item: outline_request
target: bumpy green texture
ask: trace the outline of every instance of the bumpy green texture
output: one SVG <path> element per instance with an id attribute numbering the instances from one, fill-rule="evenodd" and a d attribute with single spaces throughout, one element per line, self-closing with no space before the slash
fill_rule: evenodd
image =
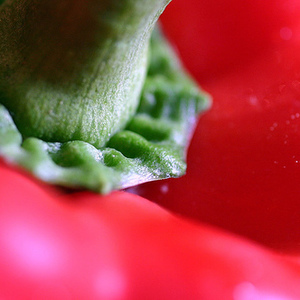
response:
<path id="1" fill-rule="evenodd" d="M 170 0 L 37 0 L 6 0 L 0 7 L 0 101 L 12 114 L 15 123 L 24 137 L 37 137 L 49 142 L 64 142 L 72 140 L 83 140 L 97 147 L 103 147 L 113 134 L 125 127 L 136 111 L 147 68 L 148 47 L 150 36 L 156 20 Z"/>
<path id="2" fill-rule="evenodd" d="M 85 188 L 102 193 L 107 193 L 115 189 L 121 189 L 144 182 L 171 177 L 177 177 L 185 173 L 186 165 L 184 161 L 187 145 L 198 114 L 209 106 L 209 99 L 204 93 L 200 93 L 198 89 L 188 76 L 184 73 L 176 57 L 170 47 L 157 30 L 153 33 L 150 43 L 148 69 L 141 94 L 138 99 L 139 105 L 136 111 L 126 123 L 126 127 L 109 134 L 103 145 L 82 139 L 71 138 L 67 141 L 43 139 L 23 132 L 23 125 L 17 124 L 14 113 L 3 100 L 4 96 L 0 94 L 0 124 L 0 154 L 6 161 L 22 166 L 39 178 L 47 182 L 68 187 Z M 84 77 L 91 74 L 84 73 Z"/>

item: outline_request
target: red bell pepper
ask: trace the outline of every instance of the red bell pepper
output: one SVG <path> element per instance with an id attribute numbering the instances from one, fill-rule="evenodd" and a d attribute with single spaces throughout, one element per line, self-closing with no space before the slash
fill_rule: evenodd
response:
<path id="1" fill-rule="evenodd" d="M 260 299 L 300 299 L 300 268 L 296 257 L 280 255 L 239 237 L 205 226 L 202 222 L 213 224 L 251 238 L 278 249 L 298 253 L 299 235 L 298 139 L 299 116 L 298 107 L 298 73 L 300 61 L 297 57 L 299 47 L 297 10 L 287 9 L 298 5 L 300 1 L 226 1 L 192 1 L 176 0 L 172 5 L 174 9 L 164 20 L 170 36 L 176 39 L 188 66 L 214 97 L 214 107 L 201 119 L 190 149 L 188 175 L 182 178 L 144 185 L 135 189 L 136 192 L 182 215 L 196 219 L 196 223 L 175 216 L 144 198 L 120 191 L 103 197 L 90 193 L 66 194 L 36 182 L 32 178 L 2 164 L 0 165 L 0 299 L 201 299 L 205 300 L 230 299 L 237 300 Z M 188 11 L 186 26 L 178 27 L 178 12 Z M 193 66 L 189 54 L 191 49 L 201 51 L 193 56 Z M 195 30 L 199 24 L 205 28 L 205 32 Z M 198 14 L 199 10 L 203 15 L 202 19 Z M 187 48 L 186 38 L 190 41 Z"/>
<path id="2" fill-rule="evenodd" d="M 0 190 L 1 207 L 0 212 L 0 299 L 186 299 L 201 299 L 205 300 L 230 299 L 238 300 L 253 299 L 300 299 L 299 279 L 300 267 L 277 255 L 235 237 L 202 225 L 196 225 L 176 217 L 145 199 L 123 192 L 116 192 L 104 197 L 88 193 L 79 193 L 71 195 L 60 195 L 56 192 L 40 186 L 29 178 L 1 165 L 0 172 L 1 185 Z"/>
<path id="3" fill-rule="evenodd" d="M 237 0 L 229 0 L 225 1 L 217 0 L 189 0 L 188 4 L 183 0 L 175 0 L 169 5 L 162 17 L 165 29 L 169 37 L 176 45 L 187 67 L 198 80 L 202 84 L 209 79 L 214 79 L 233 69 L 237 70 L 244 64 L 254 60 L 263 52 L 277 44 L 292 37 L 294 38 L 299 25 L 300 11 L 300 4 L 299 0 L 245 0 L 241 1 Z"/>
<path id="4" fill-rule="evenodd" d="M 228 8 L 219 1 L 213 1 L 217 10 L 213 11 L 210 2 L 194 0 L 190 7 L 179 7 L 181 14 L 184 9 L 189 13 L 200 10 L 204 15 L 208 4 L 211 22 L 215 21 L 223 35 L 211 37 L 209 49 L 212 53 L 211 62 L 204 66 L 200 66 L 204 62 L 201 47 L 197 48 L 194 58 L 199 64 L 199 70 L 193 70 L 202 84 L 212 95 L 214 103 L 212 109 L 200 120 L 189 151 L 187 175 L 180 179 L 147 184 L 136 188 L 134 192 L 154 201 L 165 207 L 188 217 L 222 227 L 248 237 L 279 250 L 287 252 L 299 253 L 300 237 L 300 184 L 300 158 L 299 149 L 300 127 L 300 38 L 300 20 L 294 17 L 300 13 L 300 9 L 287 11 L 287 8 L 300 5 L 300 1 L 262 1 L 248 1 L 238 4 L 233 1 L 226 2 Z M 188 32 L 199 30 L 198 42 L 205 44 L 207 37 L 201 38 L 200 24 L 214 31 L 214 28 L 198 19 L 190 19 Z M 227 71 L 212 77 L 219 69 L 220 65 L 212 62 L 217 56 L 214 51 L 218 51 L 223 59 L 227 59 L 233 63 L 237 58 L 237 64 L 227 65 Z M 234 16 L 234 22 L 229 22 L 226 10 L 236 4 L 235 8 L 250 6 L 250 2 L 253 6 L 251 12 L 242 10 Z M 254 49 L 264 46 L 255 58 L 240 50 L 247 47 Z M 237 39 L 232 45 L 226 42 L 249 31 L 252 25 L 253 29 L 247 37 Z M 170 16 L 166 15 L 166 22 L 179 13 L 174 5 L 174 12 Z M 220 18 L 219 6 L 224 7 L 224 19 Z M 205 68 L 210 68 L 209 78 L 205 79 Z M 184 49 L 183 40 L 178 40 L 179 45 Z M 221 48 L 214 49 L 212 44 L 219 44 Z M 252 24 L 244 23 L 244 19 L 252 20 Z M 233 37 L 226 29 L 234 31 Z M 170 30 L 168 22 L 164 25 Z M 259 26 L 264 21 L 266 26 Z"/>

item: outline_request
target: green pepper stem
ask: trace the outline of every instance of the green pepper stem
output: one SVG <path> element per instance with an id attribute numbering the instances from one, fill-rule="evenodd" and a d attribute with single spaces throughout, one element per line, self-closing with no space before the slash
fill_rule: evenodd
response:
<path id="1" fill-rule="evenodd" d="M 23 137 L 37 137 L 47 141 L 55 141 L 62 142 L 74 140 L 86 141 L 97 147 L 103 147 L 111 136 L 124 127 L 136 111 L 147 68 L 147 56 L 149 40 L 154 24 L 170 0 L 52 0 L 6 0 L 0 7 L 0 102 L 7 107 Z"/>

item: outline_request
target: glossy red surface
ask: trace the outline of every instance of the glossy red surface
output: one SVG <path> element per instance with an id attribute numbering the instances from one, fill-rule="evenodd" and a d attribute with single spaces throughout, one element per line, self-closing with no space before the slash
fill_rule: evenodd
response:
<path id="1" fill-rule="evenodd" d="M 229 70 L 234 68 L 237 69 L 242 65 L 254 59 L 267 49 L 281 43 L 283 39 L 288 40 L 291 36 L 295 35 L 295 31 L 299 32 L 300 2 L 297 0 L 246 0 L 242 1 L 236 0 L 229 0 L 225 1 L 219 0 L 189 0 L 188 2 L 183 0 L 174 0 L 167 8 L 162 17 L 165 29 L 169 37 L 176 45 L 187 67 L 197 79 L 201 82 L 221 76 Z"/>
<path id="2" fill-rule="evenodd" d="M 300 298 L 299 277 L 300 269 L 298 265 L 248 242 L 204 226 L 199 226 L 173 216 L 148 200 L 120 191 L 104 197 L 87 193 L 79 193 L 71 195 L 60 195 L 53 191 L 34 183 L 30 178 L 20 174 L 15 170 L 0 165 L 0 295 L 0 299 L 99 299 L 103 300 L 120 299 L 192 299 L 215 300 L 224 298 L 237 300 L 254 299 L 269 299 L 276 297 L 282 299 L 296 299 Z"/>
<path id="3" fill-rule="evenodd" d="M 300 62 L 299 21 L 294 18 L 296 12 L 290 12 L 290 20 L 284 5 L 298 5 L 300 1 L 274 1 L 281 10 L 274 11 L 273 7 L 268 10 L 269 1 L 251 1 L 253 7 L 247 13 L 243 10 L 235 15 L 234 23 L 228 23 L 228 14 L 222 19 L 219 11 L 224 5 L 219 0 L 209 4 L 205 1 L 192 1 L 191 6 L 183 6 L 183 1 L 178 1 L 177 7 L 173 6 L 173 11 L 168 11 L 164 21 L 165 28 L 170 36 L 177 37 L 177 29 L 170 25 L 169 21 L 180 13 L 194 14 L 198 10 L 207 17 L 212 18 L 209 23 L 191 17 L 184 30 L 188 32 L 194 31 L 194 38 L 200 43 L 212 38 L 208 45 L 211 57 L 206 62 L 204 57 L 194 55 L 194 59 L 198 65 L 197 69 L 191 68 L 198 81 L 213 96 L 213 107 L 200 120 L 189 150 L 187 175 L 180 179 L 149 183 L 131 190 L 171 210 L 188 217 L 224 228 L 283 251 L 299 252 L 300 238 L 299 228 L 300 222 L 300 175 L 299 171 L 300 161 L 299 143 L 300 131 Z M 250 36 L 254 36 L 256 40 L 251 40 L 251 48 L 265 46 L 255 57 L 248 57 L 242 50 L 237 57 L 234 52 L 245 47 L 247 32 L 253 26 Z M 177 43 L 184 61 L 189 65 L 192 60 L 188 53 L 190 45 L 185 47 L 186 41 L 179 32 Z M 212 23 L 226 26 L 220 26 L 219 30 L 232 29 L 219 36 L 203 36 L 198 27 L 202 24 L 210 32 L 215 30 Z M 217 62 L 218 55 L 224 60 L 243 61 L 240 65 L 227 66 L 227 71 L 223 70 L 221 76 Z M 288 22 L 292 26 L 288 35 L 275 31 Z M 250 5 L 250 0 L 236 5 L 235 9 Z M 254 20 L 245 28 L 245 17 Z M 260 26 L 261 21 L 267 22 L 270 26 L 266 28 Z M 219 43 L 218 54 L 214 50 L 213 43 Z M 208 78 L 204 78 L 206 68 L 210 69 Z M 199 43 L 195 51 L 203 51 Z M 206 6 L 209 6 L 209 15 L 206 16 Z M 274 33 L 280 34 L 274 42 Z M 200 32 L 198 40 L 195 32 Z M 230 1 L 229 7 L 236 2 Z M 236 43 L 229 43 L 233 38 Z M 213 6 L 217 1 L 220 5 Z M 224 13 L 230 8 L 225 7 Z M 262 18 L 266 12 L 266 19 Z M 216 72 L 218 76 L 212 77 Z M 278 17 L 279 12 L 283 13 Z"/>
<path id="4" fill-rule="evenodd" d="M 163 19 L 165 31 L 177 46 L 186 64 L 199 82 L 214 98 L 213 107 L 200 120 L 189 150 L 187 175 L 181 178 L 146 184 L 130 190 L 151 200 L 124 192 L 118 192 L 102 197 L 88 192 L 68 194 L 37 182 L 27 175 L 0 163 L 0 299 L 96 299 L 107 300 L 162 299 L 241 300 L 300 299 L 299 277 L 299 253 L 300 249 L 299 218 L 300 194 L 299 179 L 300 74 L 299 9 L 300 1 L 292 0 L 239 1 L 205 0 L 175 0 L 168 9 Z M 188 219 L 173 216 L 170 211 L 197 221 L 193 224 Z M 264 248 L 244 237 L 257 241 L 273 250 Z M 205 223 L 220 227 L 220 230 L 209 228 Z M 295 253 L 295 257 L 288 257 L 287 253 Z M 227 231 L 240 234 L 235 236 Z M 271 252 L 275 249 L 283 253 Z"/>

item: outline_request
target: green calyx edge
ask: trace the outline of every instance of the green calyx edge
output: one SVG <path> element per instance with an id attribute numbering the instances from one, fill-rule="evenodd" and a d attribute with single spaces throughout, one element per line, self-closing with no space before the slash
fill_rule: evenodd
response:
<path id="1" fill-rule="evenodd" d="M 124 130 L 118 132 L 110 139 L 105 147 L 97 148 L 86 142 L 76 140 L 62 143 L 58 142 L 48 142 L 32 137 L 24 139 L 16 127 L 10 114 L 4 106 L 0 104 L 0 156 L 7 162 L 21 166 L 38 178 L 45 182 L 66 187 L 87 189 L 104 194 L 114 190 L 125 188 L 150 181 L 173 177 L 178 177 L 184 174 L 186 169 L 185 159 L 187 146 L 189 141 L 199 113 L 207 109 L 211 103 L 208 95 L 200 91 L 196 85 L 183 70 L 175 54 L 158 29 L 153 32 L 150 44 L 150 55 L 148 72 L 141 96 L 139 108 Z"/>

